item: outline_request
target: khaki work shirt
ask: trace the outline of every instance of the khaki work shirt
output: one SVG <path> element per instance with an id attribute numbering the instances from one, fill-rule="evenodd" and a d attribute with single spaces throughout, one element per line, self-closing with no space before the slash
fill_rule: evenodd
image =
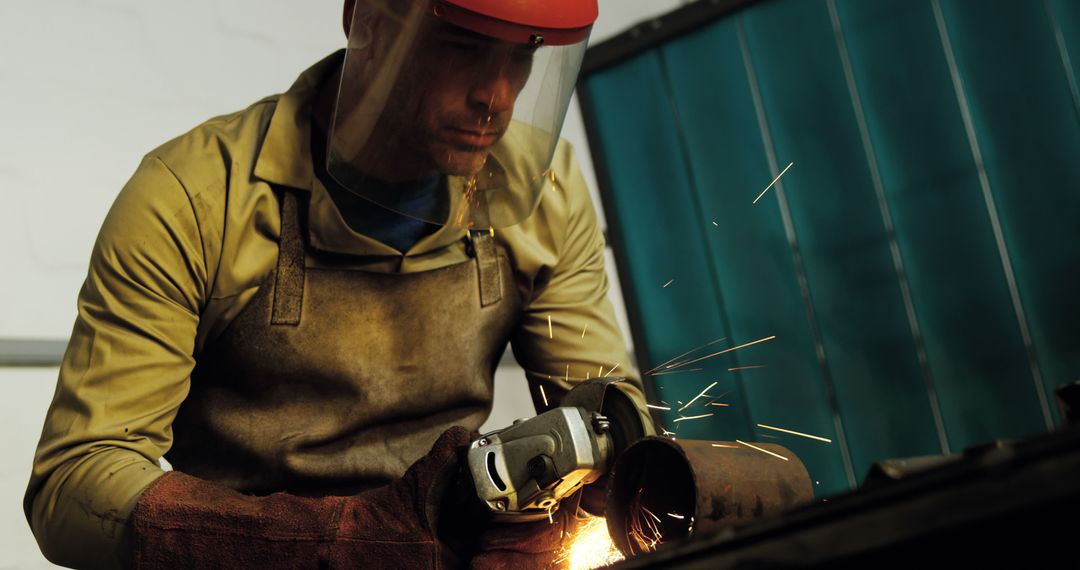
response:
<path id="1" fill-rule="evenodd" d="M 24 508 L 42 550 L 53 562 L 81 566 L 116 566 L 123 557 L 125 525 L 141 491 L 163 473 L 157 461 L 171 449 L 173 419 L 188 393 L 191 372 L 200 353 L 242 310 L 277 262 L 280 212 L 272 184 L 310 191 L 309 244 L 315 249 L 359 256 L 365 269 L 387 273 L 424 271 L 467 261 L 462 228 L 445 227 L 421 240 L 404 254 L 350 229 L 313 172 L 309 147 L 311 107 L 319 83 L 340 61 L 340 51 L 307 70 L 286 93 L 261 100 L 241 112 L 214 118 L 149 153 L 118 196 L 102 226 L 78 300 L 78 314 L 36 454 Z M 527 306 L 512 339 L 513 353 L 526 372 L 534 402 L 542 406 L 541 383 L 552 404 L 578 380 L 615 370 L 615 375 L 628 375 L 629 360 L 607 294 L 603 238 L 582 176 L 568 144 L 560 143 L 553 160 L 554 182 L 548 181 L 537 210 L 525 221 L 494 234 L 515 267 L 513 279 Z M 626 387 L 646 412 L 638 381 Z"/>

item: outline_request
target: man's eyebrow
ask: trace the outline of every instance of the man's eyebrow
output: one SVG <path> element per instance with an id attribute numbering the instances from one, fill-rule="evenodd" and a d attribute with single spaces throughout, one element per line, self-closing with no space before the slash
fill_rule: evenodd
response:
<path id="1" fill-rule="evenodd" d="M 438 35 L 442 36 L 448 39 L 459 39 L 479 42 L 492 43 L 499 41 L 492 37 L 460 27 L 447 25 L 438 31 Z"/>

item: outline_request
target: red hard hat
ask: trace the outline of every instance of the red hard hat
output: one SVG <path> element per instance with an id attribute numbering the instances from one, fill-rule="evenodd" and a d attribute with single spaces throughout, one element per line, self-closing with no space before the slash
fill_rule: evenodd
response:
<path id="1" fill-rule="evenodd" d="M 567 45 L 577 43 L 586 39 L 598 14 L 597 0 L 434 0 L 435 14 L 452 24 L 489 36 L 515 43 L 542 43 L 548 45 Z"/>

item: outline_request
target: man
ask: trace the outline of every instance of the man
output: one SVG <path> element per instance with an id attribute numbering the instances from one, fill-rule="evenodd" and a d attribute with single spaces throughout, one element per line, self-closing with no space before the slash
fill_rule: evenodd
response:
<path id="1" fill-rule="evenodd" d="M 119 196 L 102 228 L 79 301 L 79 313 L 38 449 L 24 507 L 43 552 L 56 563 L 81 567 L 145 566 L 214 567 L 353 565 L 366 567 L 541 566 L 548 564 L 575 511 L 564 505 L 555 524 L 496 525 L 466 515 L 469 489 L 459 484 L 457 453 L 490 412 L 493 370 L 508 340 L 527 374 L 537 409 L 554 406 L 574 382 L 628 363 L 606 294 L 602 237 L 571 151 L 557 136 L 597 6 L 592 1 L 504 2 L 493 0 L 355 0 L 344 3 L 348 48 L 307 70 L 288 92 L 207 123 L 151 152 Z M 645 411 L 638 384 L 624 382 L 623 388 Z M 176 470 L 166 474 L 157 464 L 165 454 Z"/>

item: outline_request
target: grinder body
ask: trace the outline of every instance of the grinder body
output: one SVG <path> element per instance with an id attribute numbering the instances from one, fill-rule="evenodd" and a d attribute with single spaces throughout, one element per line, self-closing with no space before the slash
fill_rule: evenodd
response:
<path id="1" fill-rule="evenodd" d="M 601 378 L 583 382 L 566 394 L 559 406 L 532 418 L 516 420 L 510 427 L 484 434 L 471 443 L 467 451 L 468 467 L 478 497 L 497 520 L 526 522 L 546 518 L 558 507 L 559 501 L 585 486 L 598 480 L 610 470 L 617 456 L 630 444 L 654 432 L 650 422 L 642 418 L 629 398 L 614 386 L 622 378 Z"/>

